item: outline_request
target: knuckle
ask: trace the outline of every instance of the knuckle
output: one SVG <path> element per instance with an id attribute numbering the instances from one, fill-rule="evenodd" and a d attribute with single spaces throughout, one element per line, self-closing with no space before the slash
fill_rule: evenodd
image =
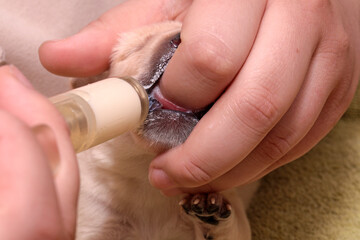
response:
<path id="1" fill-rule="evenodd" d="M 333 123 L 330 125 L 334 125 L 346 111 L 350 105 L 355 94 L 356 90 L 356 82 L 358 81 L 352 81 L 352 78 L 350 77 L 346 81 L 346 77 L 344 77 L 342 82 L 333 91 L 328 98 L 325 106 L 323 110 L 324 113 L 329 116 L 333 116 Z M 329 119 L 327 119 L 328 122 L 332 120 L 330 117 Z"/>
<path id="2" fill-rule="evenodd" d="M 265 88 L 261 89 L 249 89 L 246 95 L 240 96 L 236 99 L 234 99 L 234 108 L 238 108 L 233 110 L 234 114 L 232 115 L 236 118 L 235 121 L 240 121 L 258 135 L 261 136 L 267 133 L 271 126 L 276 123 L 280 115 L 279 107 L 277 105 L 271 92 Z M 238 111 L 237 109 L 242 109 L 242 111 Z"/>
<path id="3" fill-rule="evenodd" d="M 334 35 L 336 36 L 325 39 L 324 40 L 321 46 L 319 46 L 319 56 L 332 62 L 340 63 L 339 60 L 347 58 L 350 54 L 351 50 L 351 44 L 349 36 L 345 31 L 339 31 Z M 338 61 L 333 61 L 336 60 Z"/>
<path id="4" fill-rule="evenodd" d="M 259 148 L 260 156 L 259 160 L 267 164 L 272 163 L 280 159 L 290 150 L 291 146 L 291 144 L 288 137 L 286 137 L 278 135 L 268 135 Z"/>
<path id="5" fill-rule="evenodd" d="M 187 52 L 189 55 L 189 65 L 202 77 L 208 79 L 215 85 L 220 81 L 232 77 L 237 71 L 237 65 L 233 57 L 233 53 L 230 51 L 229 47 L 219 40 L 218 39 L 210 38 L 211 39 L 201 40 L 197 40 L 191 43 L 187 47 Z"/>
<path id="6" fill-rule="evenodd" d="M 184 166 L 184 170 L 182 176 L 182 181 L 183 181 L 190 185 L 189 187 L 196 187 L 208 183 L 212 180 L 212 176 L 201 166 L 206 166 L 206 164 L 202 164 L 202 160 L 196 157 L 192 156 L 188 159 L 188 160 Z"/>
<path id="7" fill-rule="evenodd" d="M 350 46 L 351 46 L 350 42 L 350 38 L 345 29 L 342 29 L 341 31 L 336 34 L 336 38 L 333 43 L 334 51 L 335 51 L 341 54 L 345 54 L 349 52 L 350 50 Z"/>

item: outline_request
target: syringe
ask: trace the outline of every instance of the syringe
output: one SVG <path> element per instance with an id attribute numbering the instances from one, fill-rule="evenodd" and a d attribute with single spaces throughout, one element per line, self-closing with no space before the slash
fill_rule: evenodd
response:
<path id="1" fill-rule="evenodd" d="M 149 110 L 149 105 L 148 96 L 144 88 L 134 79 L 130 77 L 125 77 L 117 78 L 113 77 L 66 92 L 50 98 L 50 100 L 56 107 L 64 117 L 70 131 L 72 143 L 76 152 L 80 152 L 120 135 L 141 125 L 146 118 Z"/>

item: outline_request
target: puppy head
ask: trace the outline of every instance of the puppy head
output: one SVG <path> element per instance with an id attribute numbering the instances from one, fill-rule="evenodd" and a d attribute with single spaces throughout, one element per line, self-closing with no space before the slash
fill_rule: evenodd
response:
<path id="1" fill-rule="evenodd" d="M 181 24 L 177 22 L 164 22 L 142 28 L 132 32 L 122 34 L 119 39 L 118 44 L 114 49 L 110 71 L 110 76 L 131 76 L 138 80 L 144 87 L 147 91 L 149 96 L 150 108 L 149 114 L 142 127 L 135 132 L 136 138 L 144 142 L 153 150 L 157 152 L 161 152 L 178 145 L 184 142 L 200 119 L 204 115 L 206 111 L 192 111 L 184 109 L 180 109 L 167 106 L 164 102 L 158 86 L 162 75 L 169 61 L 181 42 L 180 37 Z"/>

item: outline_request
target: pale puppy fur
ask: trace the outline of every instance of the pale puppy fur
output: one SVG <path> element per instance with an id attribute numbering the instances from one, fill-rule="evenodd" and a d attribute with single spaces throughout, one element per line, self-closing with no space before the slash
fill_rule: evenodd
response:
<path id="1" fill-rule="evenodd" d="M 77 234 L 77 240 L 99 239 L 104 240 L 112 239 L 141 240 L 179 240 L 204 239 L 205 234 L 211 235 L 211 239 L 247 240 L 251 238 L 250 229 L 245 212 L 252 196 L 256 190 L 257 184 L 253 184 L 240 188 L 234 188 L 221 194 L 231 203 L 232 211 L 230 217 L 222 221 L 216 226 L 205 224 L 195 217 L 186 214 L 179 205 L 182 197 L 166 197 L 150 185 L 148 179 L 148 170 L 149 164 L 159 151 L 163 151 L 162 144 L 157 142 L 156 136 L 152 136 L 148 139 L 144 139 L 143 134 L 146 128 L 134 133 L 128 133 L 78 155 L 81 172 L 81 188 Z M 165 22 L 120 35 L 119 44 L 115 47 L 110 72 L 110 76 L 132 76 L 141 80 L 151 69 L 152 65 L 151 61 L 156 54 L 157 47 L 180 31 L 181 25 L 175 22 Z M 185 139 L 178 138 L 180 142 Z"/>

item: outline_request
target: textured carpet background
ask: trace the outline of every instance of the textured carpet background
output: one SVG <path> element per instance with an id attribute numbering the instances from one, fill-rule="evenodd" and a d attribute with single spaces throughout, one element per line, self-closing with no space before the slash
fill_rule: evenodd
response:
<path id="1" fill-rule="evenodd" d="M 250 219 L 252 226 L 254 240 L 286 239 L 327 240 L 355 240 L 360 239 L 360 90 L 357 94 L 350 108 L 337 125 L 316 147 L 303 157 L 279 169 L 265 177 L 249 211 Z"/>

